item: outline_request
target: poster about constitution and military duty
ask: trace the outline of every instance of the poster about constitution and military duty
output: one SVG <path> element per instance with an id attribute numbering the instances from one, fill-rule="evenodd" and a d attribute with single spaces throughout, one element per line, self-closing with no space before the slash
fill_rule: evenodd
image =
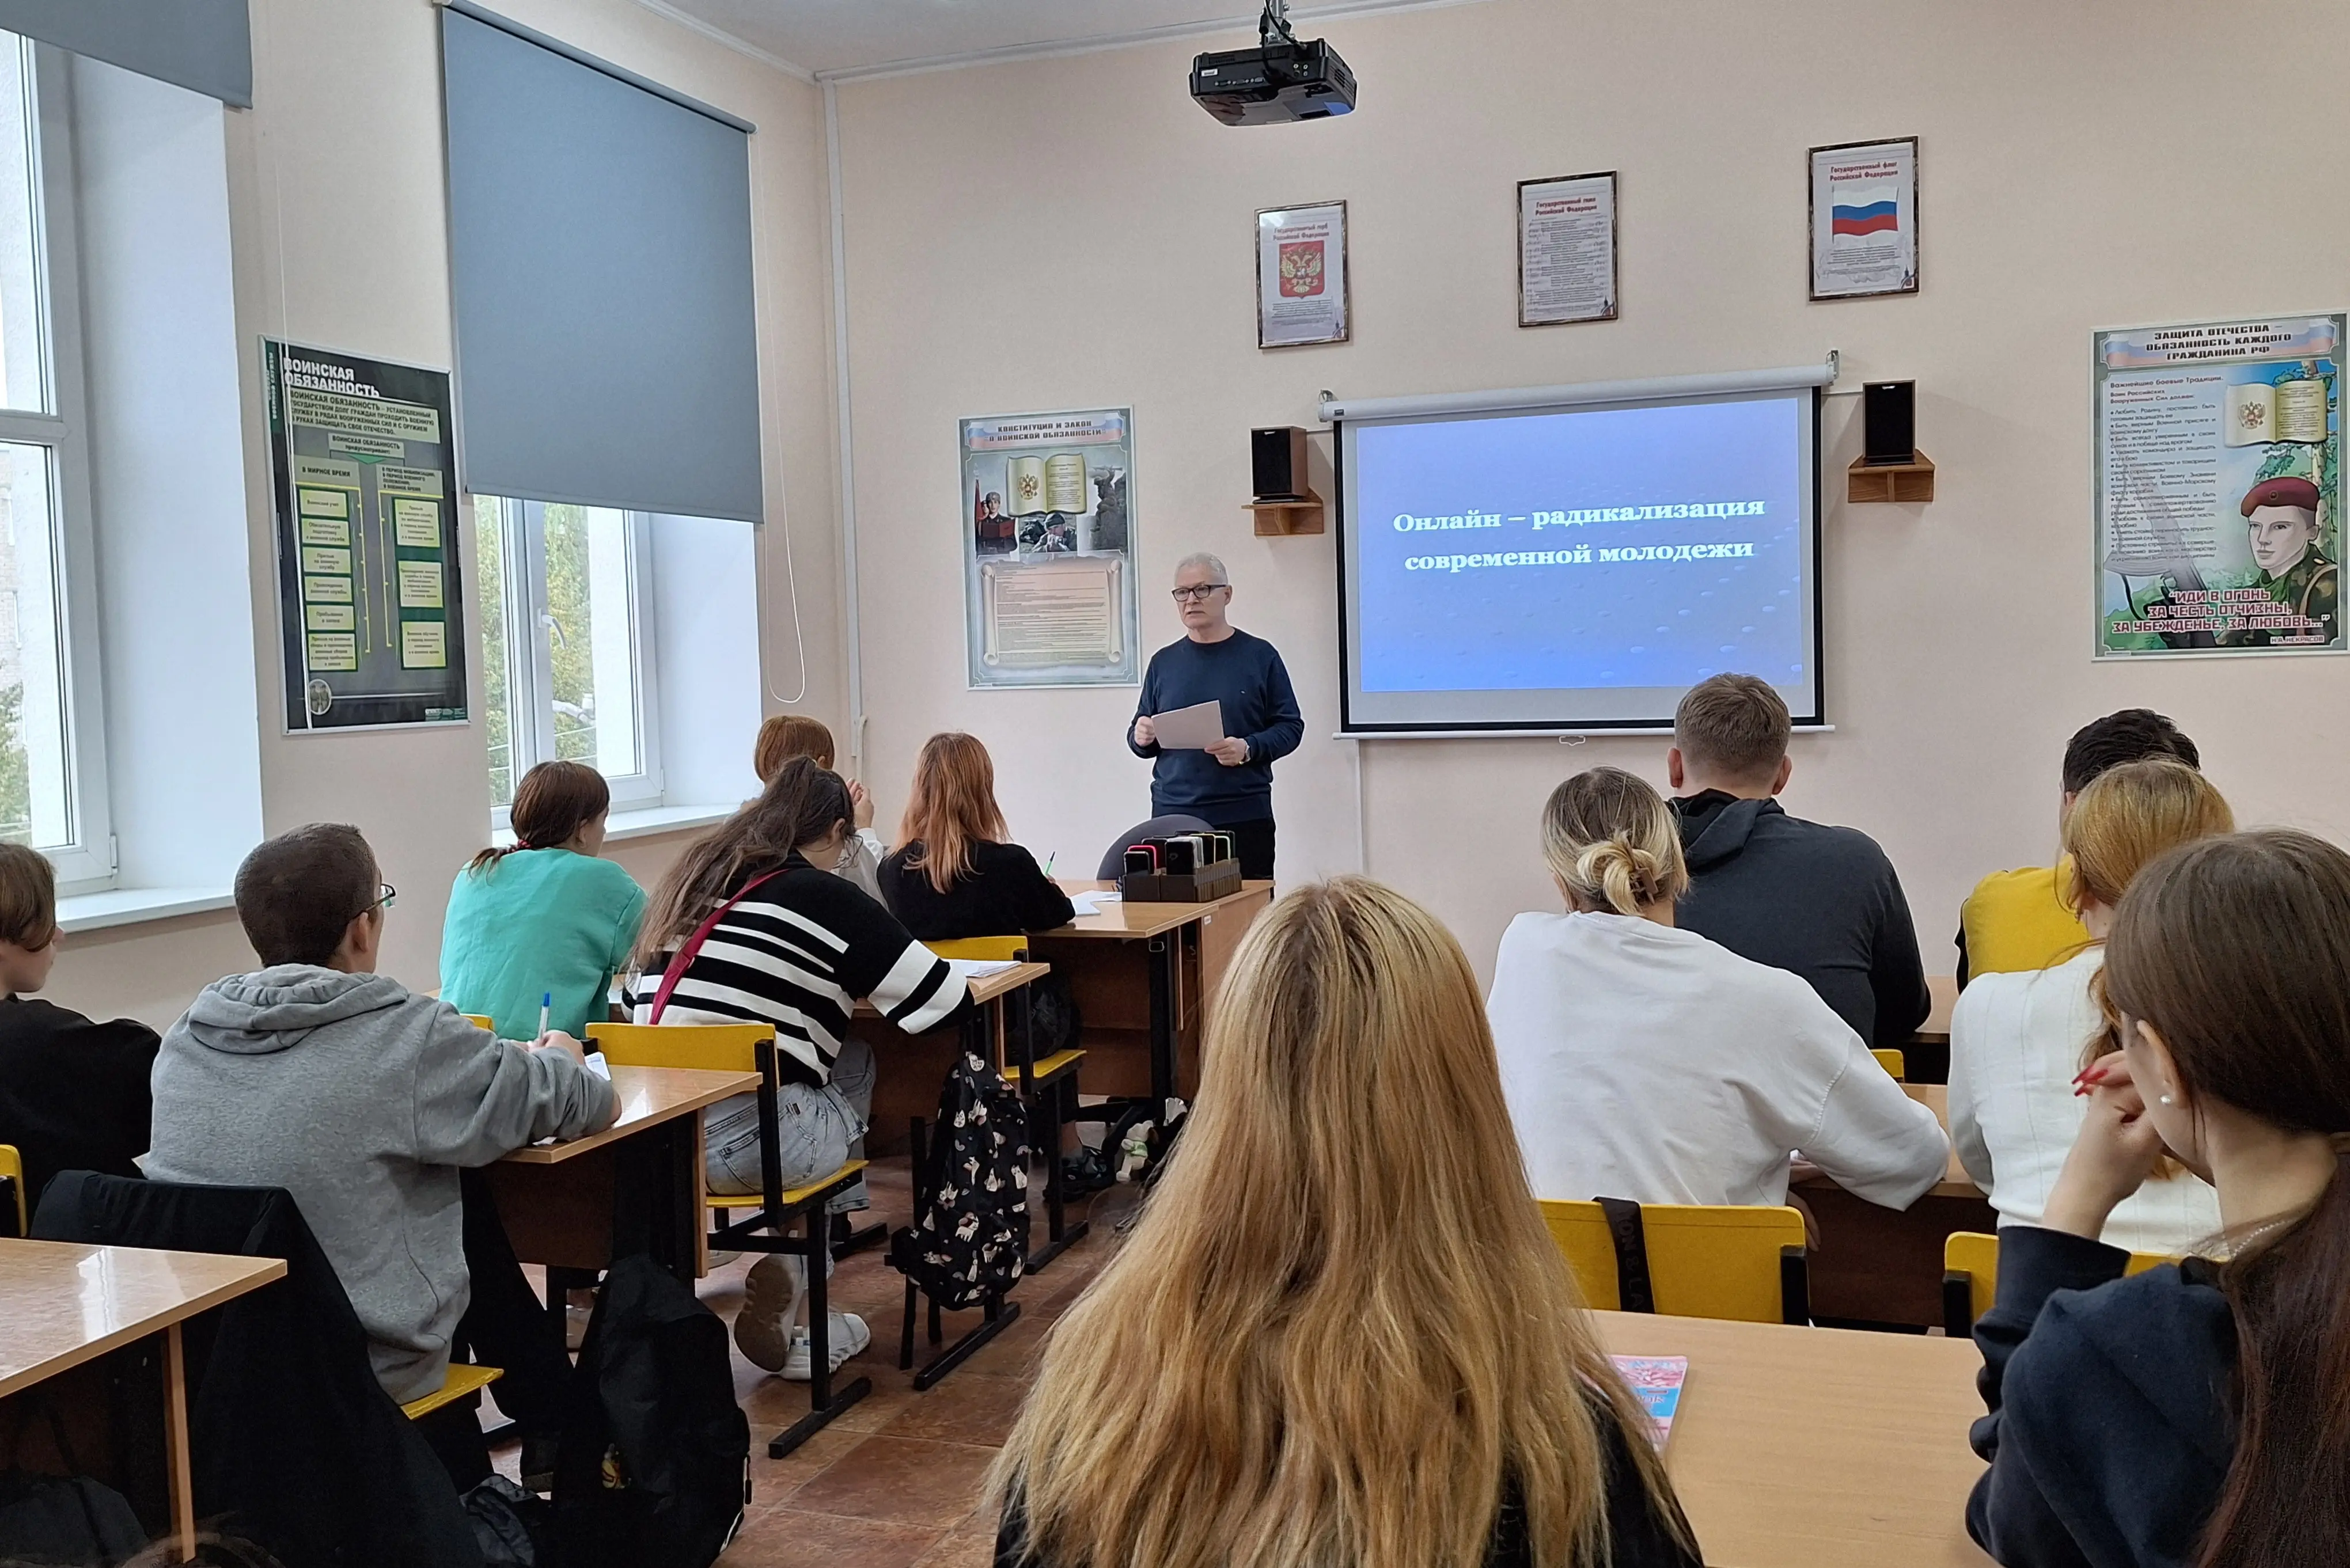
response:
<path id="1" fill-rule="evenodd" d="M 2338 366 L 2346 317 L 2334 313 L 2095 332 L 2094 336 L 2098 658 L 2342 652 L 2345 646 L 2338 600 L 2343 516 Z"/>
<path id="2" fill-rule="evenodd" d="M 270 450 L 287 732 L 300 733 L 360 727 L 465 722 L 468 718 L 462 605 L 459 590 L 450 374 L 265 339 L 264 377 Z"/>
<path id="3" fill-rule="evenodd" d="M 1131 491 L 1132 410 L 1120 409 L 962 420 L 960 439 L 970 685 L 973 688 L 1137 684 L 1139 679 Z"/>

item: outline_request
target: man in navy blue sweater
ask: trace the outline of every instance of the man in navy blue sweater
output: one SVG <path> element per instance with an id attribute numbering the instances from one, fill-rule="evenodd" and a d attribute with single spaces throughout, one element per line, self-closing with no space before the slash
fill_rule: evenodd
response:
<path id="1" fill-rule="evenodd" d="M 1232 627 L 1227 617 L 1232 592 L 1223 562 L 1203 552 L 1188 556 L 1177 566 L 1172 595 L 1188 635 L 1154 653 L 1146 672 L 1128 740 L 1134 753 L 1155 760 L 1151 794 L 1153 815 L 1185 814 L 1233 834 L 1244 877 L 1267 879 L 1274 874 L 1275 828 L 1272 803 L 1272 763 L 1294 751 L 1302 739 L 1303 719 L 1283 661 L 1272 644 Z M 1213 700 L 1220 703 L 1225 736 L 1206 749 L 1161 750 L 1156 740 L 1154 716 Z"/>

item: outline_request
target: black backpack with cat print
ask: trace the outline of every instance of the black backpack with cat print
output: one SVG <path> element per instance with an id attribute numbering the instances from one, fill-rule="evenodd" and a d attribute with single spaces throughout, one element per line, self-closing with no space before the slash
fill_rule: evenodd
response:
<path id="1" fill-rule="evenodd" d="M 936 1124 L 920 1171 L 915 1221 L 891 1236 L 890 1262 L 931 1301 L 944 1310 L 963 1310 L 1008 1292 L 1024 1272 L 1030 1231 L 1026 1189 L 1029 1160 L 1024 1108 L 1010 1084 L 980 1055 L 962 1051 L 942 1088 Z"/>

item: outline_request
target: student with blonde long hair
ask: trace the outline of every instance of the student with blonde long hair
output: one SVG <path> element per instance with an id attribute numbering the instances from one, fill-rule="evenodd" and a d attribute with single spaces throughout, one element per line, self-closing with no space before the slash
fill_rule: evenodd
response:
<path id="1" fill-rule="evenodd" d="M 1990 1416 L 1974 1426 L 1973 1446 L 1991 1465 L 1968 1506 L 1970 1533 L 2011 1568 L 2128 1563 L 2133 1568 L 2297 1568 L 2350 1561 L 2350 855 L 2304 833 L 2263 830 L 2183 844 L 2139 871 L 2113 916 L 2101 985 L 2120 1048 L 2098 1062 L 2086 1116 L 2038 1224 L 2002 1229 L 1996 1303 L 1976 1326 Z M 2226 1226 L 2215 1252 L 2123 1278 L 2128 1254 L 2106 1241 L 2111 1217 L 2168 1153 L 2213 1185 Z"/>
<path id="2" fill-rule="evenodd" d="M 1506 1127 L 1492 1044 L 1468 963 L 1451 937 L 1427 911 L 1375 881 L 1344 877 L 1288 894 L 1254 922 L 1211 1006 L 1201 1093 L 1183 1139 L 1133 1236 L 1062 1321 L 992 1480 L 1003 1508 L 999 1568 L 1478 1568 L 1483 1564 L 1580 1568 L 1695 1568 L 1694 1544 L 1633 1404 L 1600 1350 L 1575 1287 L 1532 1198 Z"/>
<path id="3" fill-rule="evenodd" d="M 1643 1203 L 1777 1205 L 1786 1200 L 1790 1150 L 1802 1154 L 1853 1194 L 1889 1208 L 1906 1209 L 1946 1173 L 1949 1146 L 1931 1110 L 1911 1100 L 1876 1063 L 1861 1038 L 1798 976 L 1749 961 L 1674 923 L 1674 903 L 1689 885 L 1674 816 L 1655 790 L 1635 774 L 1604 766 L 1571 777 L 1552 793 L 1544 813 L 1543 852 L 1567 912 L 1519 914 L 1503 936 L 1488 1004 L 1505 1094 L 1535 1194 L 1547 1199 L 1622 1198 Z"/>
<path id="4" fill-rule="evenodd" d="M 795 757 L 809 757 L 827 772 L 835 770 L 836 744 L 828 726 L 809 715 L 787 712 L 770 715 L 763 721 L 754 741 L 754 769 L 763 787 L 771 782 L 785 763 Z M 874 801 L 859 782 L 848 780 L 847 785 L 852 805 L 853 834 L 844 841 L 837 861 L 826 868 L 848 880 L 877 900 L 881 897 L 878 877 L 879 865 L 887 849 L 871 829 L 875 815 Z"/>
<path id="5" fill-rule="evenodd" d="M 2093 993 L 2116 906 L 2143 867 L 2177 845 L 2233 831 L 2233 818 L 2225 799 L 2199 773 L 2181 761 L 2145 760 L 2111 767 L 2085 786 L 2070 806 L 2062 833 L 2065 868 L 2059 892 L 2085 927 L 2087 941 L 2051 969 L 1979 975 L 1962 992 L 1952 1017 L 1949 1104 L 1950 1135 L 1963 1163 L 2007 1225 L 2037 1224 L 2085 1116 L 2075 1087 L 2106 1025 Z M 2120 1205 L 2106 1224 L 2106 1240 L 2127 1250 L 2178 1253 L 2218 1230 L 2221 1222 L 2216 1196 L 2205 1182 L 2174 1174 L 2175 1179 L 2150 1182 Z"/>
<path id="6" fill-rule="evenodd" d="M 1046 877 L 1028 850 L 1009 841 L 1005 820 L 994 796 L 993 763 L 983 742 L 968 733 L 946 732 L 931 736 L 919 754 L 900 833 L 900 846 L 881 864 L 881 886 L 887 903 L 917 938 L 934 940 L 1044 930 L 1067 923 L 1075 913 L 1068 897 Z"/>

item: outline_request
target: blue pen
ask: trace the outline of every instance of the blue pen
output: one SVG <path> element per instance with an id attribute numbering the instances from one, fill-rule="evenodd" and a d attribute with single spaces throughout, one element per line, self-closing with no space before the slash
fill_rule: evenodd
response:
<path id="1" fill-rule="evenodd" d="M 539 1031 L 539 1038 L 544 1039 L 549 1032 L 552 995 L 549 992 L 543 994 Z"/>

